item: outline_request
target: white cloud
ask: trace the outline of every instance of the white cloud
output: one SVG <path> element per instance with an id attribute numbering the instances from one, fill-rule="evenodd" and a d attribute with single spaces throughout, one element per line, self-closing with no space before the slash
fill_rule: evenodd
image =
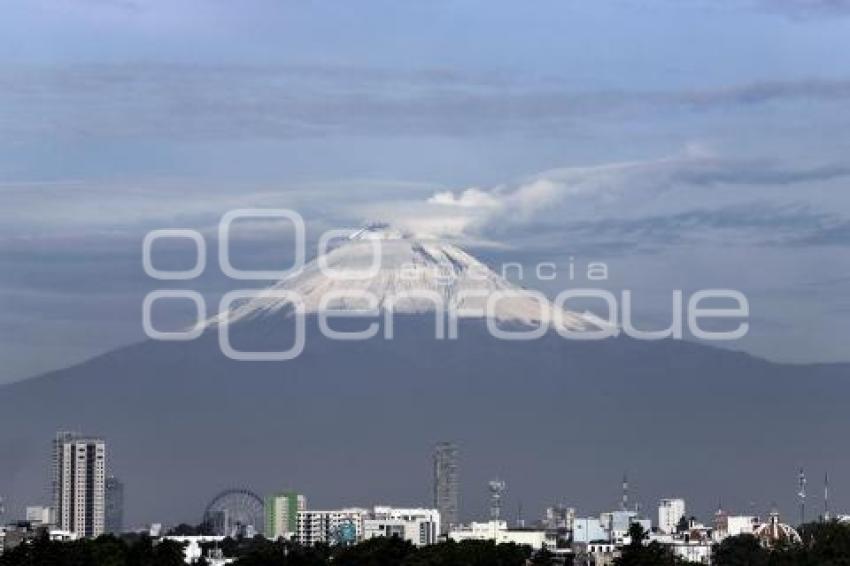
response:
<path id="1" fill-rule="evenodd" d="M 579 229 L 583 239 L 594 239 L 593 225 L 599 225 L 606 239 L 619 232 L 632 239 L 639 232 L 657 244 L 660 238 L 647 227 L 650 220 L 666 233 L 675 233 L 677 219 L 688 219 L 690 225 L 679 227 L 691 237 L 698 235 L 715 239 L 755 233 L 757 239 L 768 241 L 777 228 L 810 230 L 825 213 L 832 219 L 850 218 L 850 201 L 845 192 L 834 190 L 850 173 L 850 168 L 841 164 L 790 167 L 770 161 L 719 157 L 701 146 L 687 146 L 683 152 L 662 158 L 548 170 L 513 183 L 501 184 L 490 189 L 470 188 L 459 191 L 438 191 L 414 208 L 409 205 L 385 208 L 386 217 L 433 235 L 501 242 L 519 237 L 524 245 L 529 245 L 529 234 L 543 242 L 555 234 Z M 759 202 L 768 202 L 771 210 L 784 210 L 774 227 L 759 211 Z M 787 216 L 794 211 L 799 212 L 801 222 L 791 222 Z M 751 214 L 742 214 L 748 207 L 754 207 Z"/>
<path id="2" fill-rule="evenodd" d="M 477 188 L 472 187 L 457 194 L 450 191 L 438 192 L 428 199 L 427 203 L 446 206 L 467 207 L 473 208 L 477 207 L 486 208 L 498 207 L 501 203 L 495 195 Z"/>

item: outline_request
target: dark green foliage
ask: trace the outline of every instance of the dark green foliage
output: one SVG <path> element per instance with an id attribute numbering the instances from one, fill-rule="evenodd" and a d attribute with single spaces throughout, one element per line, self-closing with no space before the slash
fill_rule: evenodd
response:
<path id="1" fill-rule="evenodd" d="M 850 525 L 834 522 L 810 523 L 799 528 L 803 544 L 768 550 L 762 547 L 754 537 L 747 535 L 729 538 L 715 548 L 716 566 L 850 566 Z"/>
<path id="2" fill-rule="evenodd" d="M 326 546 L 306 548 L 287 541 L 269 541 L 259 536 L 253 539 L 225 539 L 216 545 L 226 556 L 237 557 L 237 566 L 369 566 L 524 566 L 532 554 L 529 548 L 510 544 L 499 545 L 483 541 L 451 542 L 418 549 L 408 542 L 395 538 L 382 538 L 372 539 L 351 547 L 332 549 Z M 0 556 L 0 566 L 183 566 L 183 545 L 172 541 L 155 542 L 147 536 L 129 535 L 121 539 L 110 536 L 103 536 L 95 540 L 85 540 L 63 543 L 42 539 L 17 547 Z M 543 566 L 551 563 L 551 555 L 542 552 L 532 564 Z M 208 549 L 213 543 L 202 545 Z"/>
<path id="3" fill-rule="evenodd" d="M 328 564 L 329 550 L 323 546 L 308 548 L 284 540 L 270 541 L 261 537 L 256 537 L 245 544 L 238 545 L 235 556 L 239 556 L 238 566 L 324 566 Z"/>
<path id="4" fill-rule="evenodd" d="M 535 553 L 531 560 L 530 566 L 553 566 L 556 564 L 562 564 L 562 562 L 555 562 L 555 554 L 546 549 L 542 549 L 544 550 Z"/>
<path id="5" fill-rule="evenodd" d="M 629 534 L 631 538 L 630 544 L 624 547 L 621 556 L 614 561 L 617 566 L 675 566 L 685 563 L 676 558 L 669 549 L 655 542 L 645 545 L 643 541 L 648 535 L 640 523 L 633 523 L 629 529 Z"/>
<path id="6" fill-rule="evenodd" d="M 131 544 L 109 535 L 105 535 L 93 540 L 83 540 L 71 542 L 52 542 L 44 538 L 17 547 L 0 556 L 0 566 L 183 566 L 183 545 L 170 541 L 164 541 L 155 545 L 148 537 L 141 537 Z"/>
<path id="7" fill-rule="evenodd" d="M 714 548 L 714 559 L 716 564 L 723 566 L 768 566 L 770 558 L 770 552 L 761 546 L 758 540 L 753 535 L 742 535 L 728 538 Z"/>
<path id="8" fill-rule="evenodd" d="M 334 558 L 334 564 L 341 566 L 397 566 L 404 563 L 405 559 L 412 555 L 415 551 L 415 547 L 409 542 L 396 537 L 374 538 L 353 546 L 340 549 Z"/>
<path id="9" fill-rule="evenodd" d="M 502 544 L 498 545 L 489 541 L 466 541 L 459 543 L 449 542 L 421 548 L 415 554 L 411 555 L 403 562 L 403 566 L 523 566 L 526 560 L 531 554 L 530 548 L 510 544 Z"/>

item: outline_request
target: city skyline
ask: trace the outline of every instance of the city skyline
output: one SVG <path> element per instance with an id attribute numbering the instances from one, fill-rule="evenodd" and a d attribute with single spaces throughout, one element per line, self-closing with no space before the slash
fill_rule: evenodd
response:
<path id="1" fill-rule="evenodd" d="M 124 501 L 124 484 L 105 466 L 106 444 L 102 437 L 59 430 L 53 441 L 53 459 L 51 473 L 55 479 L 51 481 L 52 500 L 49 517 L 59 528 L 69 531 L 81 530 L 85 537 L 104 533 L 119 533 L 123 531 Z M 488 480 L 476 497 L 488 503 L 482 514 L 459 516 L 460 489 L 457 482 L 459 471 L 459 446 L 453 441 L 440 441 L 433 446 L 432 461 L 433 506 L 442 519 L 441 534 L 447 533 L 451 526 L 474 520 L 503 520 L 515 526 L 522 526 L 524 519 L 518 516 L 499 516 L 494 514 L 494 504 L 501 510 L 502 498 L 507 490 L 504 480 Z M 257 497 L 261 500 L 265 522 L 261 532 L 270 539 L 287 538 L 297 532 L 297 514 L 302 511 L 316 511 L 312 506 L 308 508 L 306 495 L 287 488 Z M 657 515 L 653 523 L 662 534 L 671 532 L 682 517 L 700 517 L 686 511 L 686 499 L 668 494 L 658 498 Z M 632 513 L 652 519 L 651 511 L 632 493 L 627 475 L 622 476 L 619 499 L 613 497 L 609 509 Z M 745 509 L 726 509 L 720 500 L 713 514 L 735 512 L 754 517 L 767 516 L 779 510 L 774 501 L 759 507 L 754 501 Z M 829 472 L 824 472 L 820 506 L 813 501 L 812 507 L 823 511 L 814 515 L 815 521 L 830 517 L 829 490 Z M 805 469 L 799 467 L 795 494 L 799 507 L 800 523 L 805 522 Z M 569 497 L 553 497 L 546 513 L 560 506 L 575 512 L 576 508 L 569 506 Z M 94 525 L 83 516 L 74 514 L 74 507 L 82 505 L 86 514 L 93 515 Z M 23 502 L 28 510 L 47 509 L 37 501 L 18 502 L 18 506 Z M 186 516 L 164 521 L 168 525 L 192 522 Z M 546 514 L 539 513 L 531 520 L 532 524 L 545 523 Z M 86 493 L 74 495 L 77 485 L 86 485 Z M 247 488 L 223 491 L 217 498 L 231 491 L 253 493 Z M 376 508 L 386 504 L 379 498 L 372 506 Z M 603 507 L 592 511 L 590 515 L 607 512 Z M 357 505 L 346 505 L 350 509 L 364 509 Z M 69 505 L 67 501 L 78 501 L 78 505 Z M 80 463 L 83 467 L 82 475 L 77 468 Z M 134 525 L 137 530 L 145 525 Z"/>

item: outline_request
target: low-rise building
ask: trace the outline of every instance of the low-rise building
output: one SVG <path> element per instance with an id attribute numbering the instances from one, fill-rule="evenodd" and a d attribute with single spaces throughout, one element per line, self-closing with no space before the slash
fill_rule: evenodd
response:
<path id="1" fill-rule="evenodd" d="M 376 506 L 370 516 L 363 521 L 363 538 L 368 539 L 378 537 L 397 537 L 409 541 L 416 546 L 423 546 L 436 543 L 440 532 L 440 515 L 438 509 L 426 509 L 420 508 L 408 509 L 383 506 Z"/>
<path id="2" fill-rule="evenodd" d="M 18 546 L 46 536 L 53 540 L 63 541 L 76 540 L 79 534 L 71 531 L 52 530 L 49 525 L 28 521 L 18 521 L 5 526 L 2 530 L 2 546 L 3 550 L 10 550 Z"/>
<path id="3" fill-rule="evenodd" d="M 50 507 L 44 506 L 28 506 L 26 509 L 26 520 L 34 525 L 50 525 L 55 523 L 52 510 Z"/>
<path id="4" fill-rule="evenodd" d="M 668 545 L 674 555 L 690 563 L 703 564 L 711 564 L 713 544 L 709 541 L 694 540 L 696 541 L 674 540 Z"/>
<path id="5" fill-rule="evenodd" d="M 600 514 L 600 523 L 602 527 L 606 532 L 608 541 L 621 544 L 627 539 L 629 530 L 632 524 L 636 523 L 641 525 L 646 532 L 651 531 L 652 527 L 651 520 L 641 517 L 636 511 L 622 510 L 618 510 Z"/>
<path id="6" fill-rule="evenodd" d="M 207 563 L 216 566 L 233 563 L 237 559 L 232 559 L 223 558 L 220 552 L 212 551 L 205 553 L 203 547 L 211 544 L 218 543 L 224 540 L 224 536 L 214 536 L 205 535 L 201 536 L 165 536 L 161 540 L 168 540 L 183 544 L 184 560 L 185 564 L 195 564 L 199 562 L 203 556 Z"/>
<path id="7" fill-rule="evenodd" d="M 69 542 L 77 540 L 80 538 L 79 534 L 73 531 L 64 530 L 58 529 L 53 529 L 48 531 L 48 536 L 51 541 L 58 542 Z"/>
<path id="8" fill-rule="evenodd" d="M 583 517 L 581 518 L 576 518 L 573 523 L 573 542 L 578 543 L 588 543 L 594 541 L 602 541 L 607 542 L 610 538 L 607 530 L 603 525 L 600 517 Z"/>
<path id="9" fill-rule="evenodd" d="M 573 553 L 575 557 L 574 563 L 579 564 L 592 564 L 595 566 L 612 566 L 617 558 L 620 556 L 620 547 L 613 543 L 602 541 L 595 541 L 593 542 L 573 542 L 572 547 Z"/>
<path id="10" fill-rule="evenodd" d="M 785 546 L 801 543 L 801 537 L 794 528 L 787 524 L 781 522 L 780 517 L 778 512 L 774 510 L 771 513 L 767 522 L 761 524 L 754 530 L 753 534 L 765 548 L 772 548 L 778 546 Z"/>
<path id="11" fill-rule="evenodd" d="M 759 523 L 758 518 L 754 516 L 736 515 L 730 515 L 720 509 L 715 515 L 714 522 L 714 528 L 712 536 L 714 542 L 722 542 L 725 538 L 747 534 L 753 534 Z"/>
<path id="12" fill-rule="evenodd" d="M 529 546 L 537 551 L 547 546 L 547 535 L 544 530 L 528 529 L 510 529 L 505 521 L 499 520 L 479 523 L 474 522 L 467 525 L 463 525 L 449 531 L 448 538 L 457 542 L 468 540 L 488 540 L 493 541 L 497 544 L 504 544 L 513 543 L 518 545 Z"/>
<path id="13" fill-rule="evenodd" d="M 369 515 L 369 511 L 362 508 L 346 508 L 335 510 L 306 510 L 298 512 L 297 521 L 297 540 L 301 545 L 311 546 L 319 543 L 334 544 L 355 544 L 363 539 L 363 522 Z"/>

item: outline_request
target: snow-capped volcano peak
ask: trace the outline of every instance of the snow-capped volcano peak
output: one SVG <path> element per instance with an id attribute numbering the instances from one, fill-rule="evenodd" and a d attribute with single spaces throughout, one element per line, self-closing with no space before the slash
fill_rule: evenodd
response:
<path id="1" fill-rule="evenodd" d="M 291 312 L 294 304 L 293 295 L 300 299 L 300 307 L 308 314 L 331 310 L 361 311 L 367 308 L 403 314 L 415 314 L 443 310 L 456 312 L 458 317 L 469 318 L 492 316 L 499 320 L 531 325 L 544 321 L 553 322 L 562 321 L 563 326 L 573 330 L 581 330 L 593 325 L 584 315 L 562 310 L 556 317 L 555 306 L 540 295 L 535 295 L 511 283 L 472 256 L 454 245 L 443 241 L 420 238 L 377 222 L 355 232 L 321 256 L 308 263 L 299 273 L 281 281 L 252 298 L 217 316 L 210 322 L 214 324 L 226 317 L 231 323 Z M 495 294 L 499 295 L 488 312 L 488 300 Z"/>
<path id="2" fill-rule="evenodd" d="M 374 222 L 366 225 L 349 236 L 349 240 L 389 240 L 408 239 L 413 237 L 412 234 L 398 230 L 390 226 L 390 224 L 381 222 Z"/>

